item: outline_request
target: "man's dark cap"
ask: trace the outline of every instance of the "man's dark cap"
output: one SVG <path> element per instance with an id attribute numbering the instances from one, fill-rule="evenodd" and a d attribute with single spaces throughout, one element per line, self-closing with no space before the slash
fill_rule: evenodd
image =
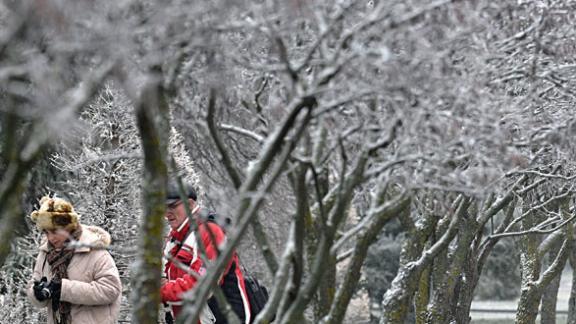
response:
<path id="1" fill-rule="evenodd" d="M 180 193 L 178 185 L 176 181 L 170 181 L 167 187 L 166 196 L 166 204 L 169 205 L 181 200 Z M 184 182 L 183 185 L 184 193 L 187 197 L 196 201 L 197 199 L 197 195 L 192 184 Z"/>

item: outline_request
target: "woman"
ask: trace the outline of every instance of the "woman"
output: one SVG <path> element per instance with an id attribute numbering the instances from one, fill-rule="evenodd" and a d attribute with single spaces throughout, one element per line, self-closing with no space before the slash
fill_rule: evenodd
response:
<path id="1" fill-rule="evenodd" d="M 46 197 L 41 198 L 39 210 L 33 212 L 30 216 L 32 220 L 47 238 L 40 247 L 32 278 L 28 286 L 28 297 L 35 306 L 48 308 L 48 324 L 99 324 L 116 323 L 119 311 L 122 287 L 114 260 L 106 249 L 110 244 L 111 239 L 109 234 L 100 227 L 81 225 L 71 203 L 59 198 Z"/>

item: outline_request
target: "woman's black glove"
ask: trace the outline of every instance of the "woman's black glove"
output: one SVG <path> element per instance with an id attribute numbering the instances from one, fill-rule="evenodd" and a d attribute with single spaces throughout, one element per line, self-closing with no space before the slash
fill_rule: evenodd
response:
<path id="1" fill-rule="evenodd" d="M 55 312 L 58 309 L 60 301 L 61 291 L 61 279 L 55 278 L 48 284 L 48 289 L 50 290 L 52 301 L 52 308 Z"/>
<path id="2" fill-rule="evenodd" d="M 50 287 L 49 289 L 49 284 L 46 277 L 42 277 L 39 281 L 34 281 L 33 289 L 36 299 L 41 302 L 51 298 L 52 293 Z"/>

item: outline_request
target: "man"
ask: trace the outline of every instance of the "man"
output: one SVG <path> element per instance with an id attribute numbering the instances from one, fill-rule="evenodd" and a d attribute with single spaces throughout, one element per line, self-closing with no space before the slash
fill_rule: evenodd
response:
<path id="1" fill-rule="evenodd" d="M 205 273 L 206 267 L 200 256 L 202 252 L 198 245 L 199 240 L 203 246 L 208 259 L 213 260 L 217 258 L 219 251 L 226 241 L 226 236 L 221 226 L 212 220 L 214 215 L 210 215 L 198 205 L 196 193 L 191 185 L 185 185 L 186 201 L 182 201 L 176 184 L 172 183 L 168 187 L 166 200 L 167 208 L 165 217 L 171 229 L 165 244 L 163 261 L 165 278 L 162 279 L 161 294 L 162 302 L 168 305 L 170 314 L 173 318 L 177 318 L 181 311 L 182 299 L 182 294 L 193 288 L 197 281 L 197 277 Z M 251 319 L 250 307 L 246 291 L 244 279 L 236 252 L 234 252 L 233 256 L 219 281 L 220 286 L 227 300 L 242 323 L 250 323 Z M 226 317 L 221 311 L 214 297 L 208 300 L 209 311 L 214 315 L 215 323 L 220 324 L 227 323 Z M 188 204 L 192 215 L 193 225 L 187 214 L 184 204 Z M 203 316 L 210 317 L 210 315 L 203 314 Z"/>
<path id="2" fill-rule="evenodd" d="M 122 287 L 118 270 L 112 257 L 106 249 L 111 243 L 110 235 L 100 227 L 79 224 L 79 216 L 75 213 L 72 204 L 62 199 L 45 196 L 41 199 L 39 210 L 33 211 L 30 216 L 32 220 L 46 237 L 40 247 L 33 274 L 28 286 L 27 295 L 34 306 L 48 308 L 47 323 L 70 324 L 97 323 L 112 324 L 117 322 L 120 306 Z"/>

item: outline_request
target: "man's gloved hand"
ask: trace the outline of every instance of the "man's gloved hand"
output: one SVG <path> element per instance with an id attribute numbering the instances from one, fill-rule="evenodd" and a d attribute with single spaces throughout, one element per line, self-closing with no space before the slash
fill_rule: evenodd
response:
<path id="1" fill-rule="evenodd" d="M 51 298 L 52 293 L 49 287 L 49 285 L 46 277 L 42 277 L 39 281 L 34 281 L 33 289 L 36 299 L 41 302 Z"/>
<path id="2" fill-rule="evenodd" d="M 50 290 L 52 301 L 52 308 L 55 312 L 58 309 L 60 301 L 61 292 L 61 288 L 62 282 L 61 284 L 61 279 L 55 278 L 48 284 L 48 289 Z"/>

